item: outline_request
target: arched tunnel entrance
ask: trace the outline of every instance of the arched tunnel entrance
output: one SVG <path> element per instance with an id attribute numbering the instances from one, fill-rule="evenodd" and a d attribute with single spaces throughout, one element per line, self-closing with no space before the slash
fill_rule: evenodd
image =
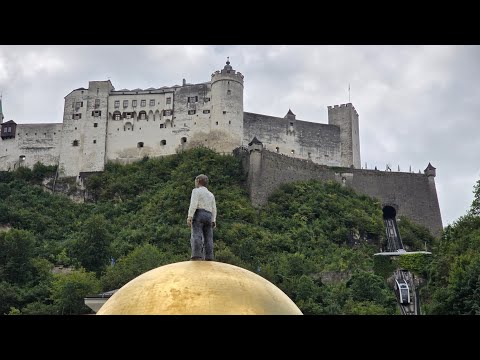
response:
<path id="1" fill-rule="evenodd" d="M 396 219 L 396 210 L 393 206 L 387 205 L 382 208 L 386 233 L 387 247 L 387 251 L 392 252 L 396 252 L 399 250 L 404 250 L 402 241 L 399 232 Z"/>
<path id="2" fill-rule="evenodd" d="M 386 205 L 388 206 L 384 206 L 382 210 L 383 212 L 383 218 L 386 219 L 395 219 L 396 217 L 396 211 L 394 207 L 392 206 Z"/>

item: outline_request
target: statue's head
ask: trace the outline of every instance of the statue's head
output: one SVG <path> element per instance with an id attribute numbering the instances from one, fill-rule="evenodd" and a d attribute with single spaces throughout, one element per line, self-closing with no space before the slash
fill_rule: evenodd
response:
<path id="1" fill-rule="evenodd" d="M 206 187 L 208 184 L 208 177 L 202 173 L 195 178 L 195 187 L 204 186 Z"/>

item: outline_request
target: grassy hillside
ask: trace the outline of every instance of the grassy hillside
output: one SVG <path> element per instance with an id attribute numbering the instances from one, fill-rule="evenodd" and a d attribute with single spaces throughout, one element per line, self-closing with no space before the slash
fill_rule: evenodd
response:
<path id="1" fill-rule="evenodd" d="M 276 284 L 307 314 L 396 314 L 395 299 L 383 278 L 374 274 L 372 255 L 378 251 L 384 232 L 380 206 L 376 201 L 337 184 L 311 181 L 285 185 L 272 195 L 265 209 L 259 210 L 252 207 L 246 193 L 245 180 L 240 161 L 231 156 L 220 155 L 208 149 L 196 149 L 163 158 L 148 159 L 129 165 L 108 164 L 104 173 L 88 178 L 87 187 L 95 202 L 78 205 L 62 195 L 44 192 L 38 185 L 42 178 L 54 169 L 38 165 L 34 171 L 23 169 L 14 173 L 0 173 L 0 226 L 11 227 L 9 231 L 0 231 L 0 314 L 73 314 L 90 312 L 83 304 L 83 297 L 88 294 L 115 289 L 142 273 L 157 266 L 190 259 L 190 230 L 186 225 L 186 216 L 195 176 L 203 172 L 210 177 L 210 190 L 216 195 L 218 214 L 214 236 L 216 260 L 243 267 L 255 272 Z M 405 233 L 412 249 L 423 248 L 425 242 L 432 243 L 431 237 L 422 229 L 410 222 L 404 221 L 399 224 L 401 233 Z M 71 273 L 52 274 L 51 269 L 54 265 L 75 268 Z"/>

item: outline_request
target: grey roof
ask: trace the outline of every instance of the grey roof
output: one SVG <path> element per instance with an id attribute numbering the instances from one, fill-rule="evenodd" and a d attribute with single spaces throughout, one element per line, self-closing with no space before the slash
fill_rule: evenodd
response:
<path id="1" fill-rule="evenodd" d="M 291 115 L 295 116 L 295 115 L 291 110 L 290 108 L 287 114 L 287 115 Z"/>
<path id="2" fill-rule="evenodd" d="M 155 90 L 155 88 L 151 87 L 149 88 L 145 89 L 147 90 Z"/>
<path id="3" fill-rule="evenodd" d="M 430 162 L 429 163 L 426 169 L 424 170 L 435 170 L 436 168 L 432 166 Z"/>
<path id="4" fill-rule="evenodd" d="M 114 293 L 118 291 L 120 289 L 116 289 L 114 290 L 113 290 L 98 294 L 94 295 L 87 296 L 84 298 L 107 298 L 111 297 Z"/>
<path id="5" fill-rule="evenodd" d="M 263 144 L 262 142 L 258 140 L 256 136 L 252 139 L 252 141 L 247 145 L 251 146 L 253 144 Z"/>

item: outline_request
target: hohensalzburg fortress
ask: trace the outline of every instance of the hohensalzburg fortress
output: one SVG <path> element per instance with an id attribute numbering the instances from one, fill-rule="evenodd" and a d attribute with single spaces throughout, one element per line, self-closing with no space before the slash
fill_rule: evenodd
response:
<path id="1" fill-rule="evenodd" d="M 188 84 L 183 79 L 183 84 L 169 87 L 130 90 L 126 89 L 116 90 L 110 81 L 90 81 L 88 88 L 78 88 L 65 96 L 63 123 L 53 123 L 17 124 L 12 120 L 5 122 L 0 102 L 1 139 L 0 144 L 0 170 L 13 170 L 19 166 L 31 167 L 39 161 L 47 165 L 58 165 L 58 177 L 76 176 L 104 170 L 105 162 L 114 161 L 126 163 L 141 159 L 146 156 L 154 157 L 172 154 L 191 147 L 206 146 L 226 154 L 239 147 L 248 145 L 255 137 L 262 142 L 264 149 L 293 157 L 310 160 L 314 163 L 335 166 L 360 168 L 359 117 L 351 103 L 328 107 L 328 124 L 298 120 L 290 109 L 284 118 L 245 112 L 243 107 L 244 75 L 233 69 L 228 60 L 223 69 L 212 73 L 210 81 L 198 84 Z"/>

